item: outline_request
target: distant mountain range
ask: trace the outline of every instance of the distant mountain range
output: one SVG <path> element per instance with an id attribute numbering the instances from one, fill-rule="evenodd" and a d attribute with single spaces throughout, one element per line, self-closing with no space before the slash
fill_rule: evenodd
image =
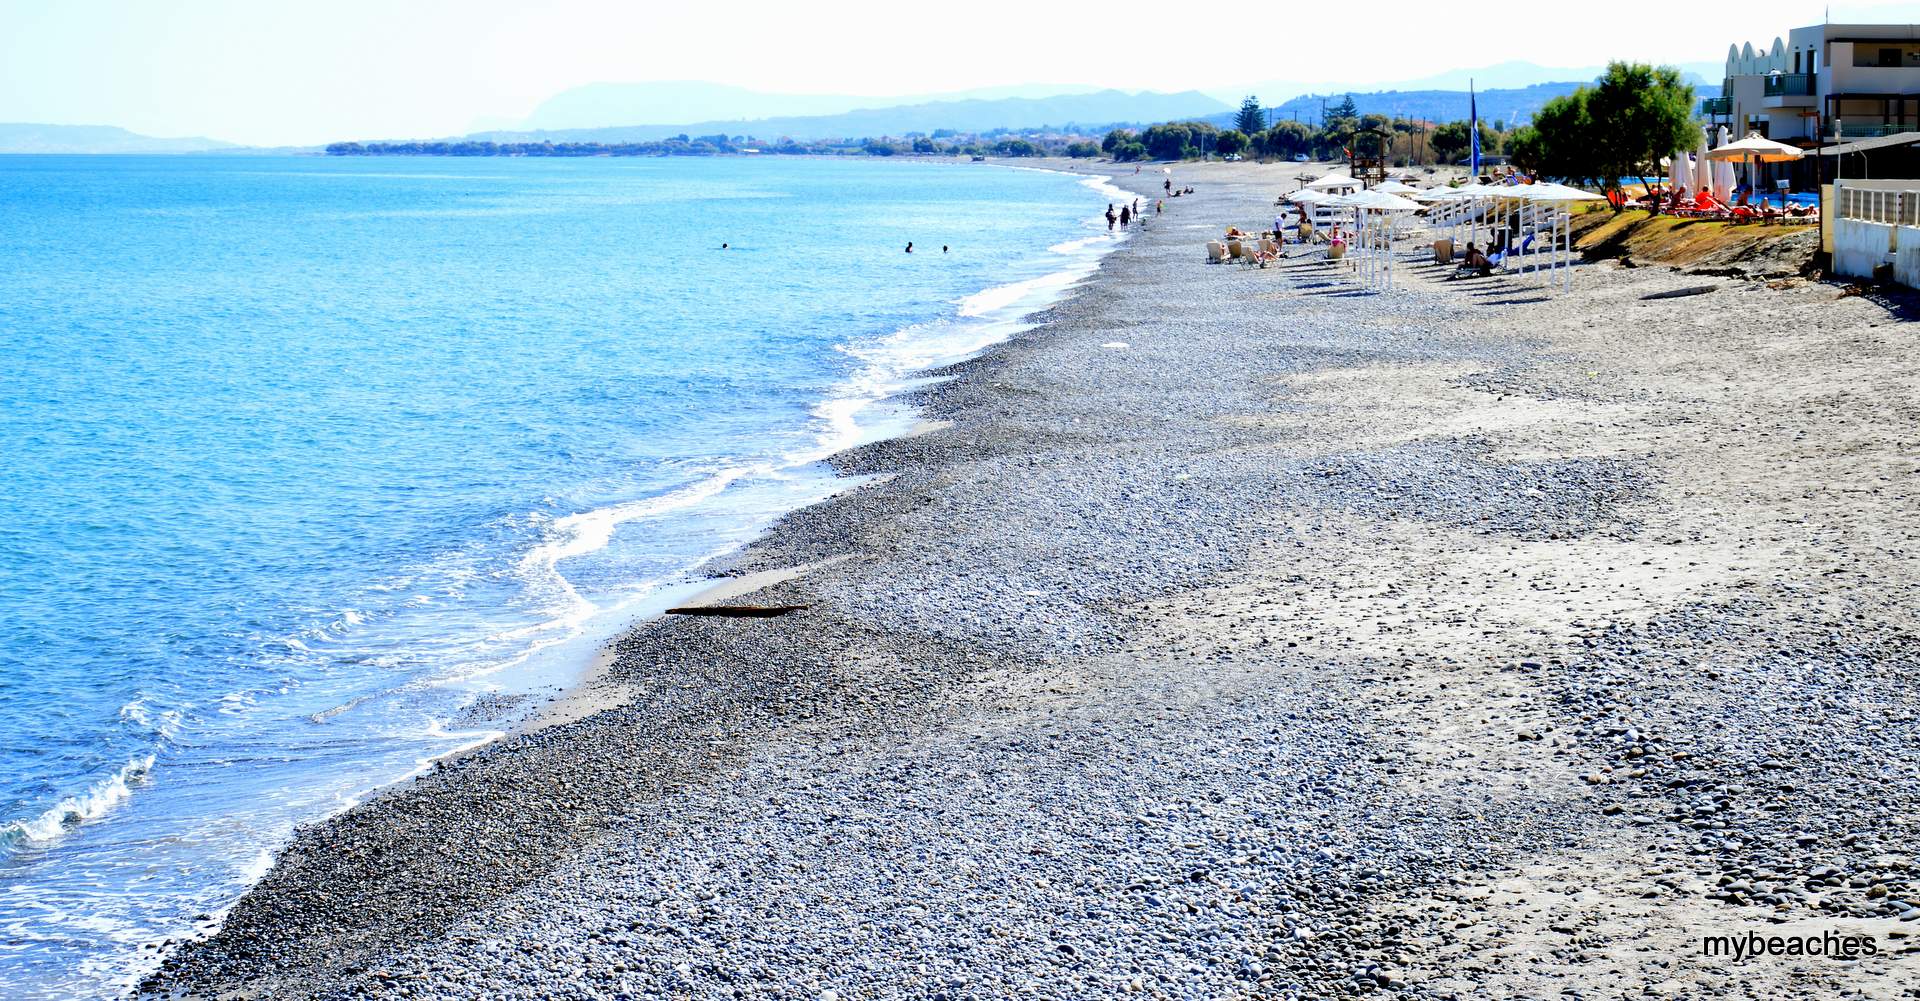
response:
<path id="1" fill-rule="evenodd" d="M 1310 94 L 1301 95 L 1269 110 L 1269 121 L 1294 120 L 1316 124 L 1321 120 L 1323 106 L 1332 106 L 1350 95 L 1360 113 L 1442 122 L 1467 119 L 1474 102 L 1483 121 L 1508 125 L 1528 122 L 1549 100 L 1571 93 L 1589 81 L 1546 82 L 1513 89 L 1480 89 L 1470 98 L 1468 91 L 1442 89 Z M 1719 96 L 1720 86 L 1695 83 L 1696 96 L 1703 98 Z M 1207 120 L 1223 126 L 1232 123 L 1233 114 L 1210 116 Z"/>
<path id="2" fill-rule="evenodd" d="M 238 149 L 235 144 L 202 137 L 168 138 L 149 137 L 111 126 L 34 124 L 26 123 L 0 123 L 0 153 L 25 154 L 135 154 L 186 153 Z"/>
<path id="3" fill-rule="evenodd" d="M 1286 107 L 1308 95 L 1341 94 L 1353 91 L 1357 102 L 1361 93 L 1444 91 L 1466 92 L 1470 86 L 1481 92 L 1500 90 L 1525 90 L 1544 84 L 1559 84 L 1570 81 L 1591 82 L 1604 72 L 1604 66 L 1570 67 L 1548 67 L 1524 61 L 1509 61 L 1493 65 L 1453 70 L 1423 78 L 1399 81 L 1289 81 L 1269 80 L 1247 85 L 1236 94 L 1218 90 L 1209 93 L 1235 104 L 1247 94 L 1257 95 L 1263 105 Z M 1683 75 L 1698 87 L 1706 84 L 1717 89 L 1722 82 L 1724 63 L 1716 61 L 1677 64 Z"/>
<path id="4" fill-rule="evenodd" d="M 1224 102 L 1196 91 L 1171 94 L 1109 90 L 1042 97 L 967 98 L 852 110 L 833 114 L 780 116 L 641 124 L 643 111 L 602 113 L 623 115 L 630 124 L 597 127 L 481 132 L 467 137 L 474 140 L 500 142 L 639 142 L 657 140 L 677 135 L 750 135 L 768 140 L 784 136 L 798 140 L 899 135 L 947 129 L 964 132 L 1070 126 L 1094 127 L 1122 123 L 1149 123 L 1214 115 L 1232 109 Z M 551 113 L 550 118 L 572 118 L 576 110 Z"/>
<path id="5" fill-rule="evenodd" d="M 777 94 L 703 81 L 657 81 L 632 83 L 596 83 L 568 89 L 542 103 L 524 121 L 510 125 L 492 125 L 478 131 L 545 132 L 641 124 L 688 126 L 722 121 L 831 116 L 858 110 L 976 100 L 991 101 L 1014 98 L 1039 99 L 1096 93 L 1099 87 L 1035 84 L 977 89 L 950 93 L 873 96 L 826 94 Z"/>

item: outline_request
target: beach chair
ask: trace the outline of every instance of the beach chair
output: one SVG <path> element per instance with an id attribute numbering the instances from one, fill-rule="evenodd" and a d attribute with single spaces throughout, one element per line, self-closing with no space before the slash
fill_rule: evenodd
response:
<path id="1" fill-rule="evenodd" d="M 1228 254 L 1231 259 L 1238 260 L 1242 258 L 1244 252 L 1244 248 L 1242 242 L 1237 240 L 1230 240 L 1227 244 Z"/>
<path id="2" fill-rule="evenodd" d="M 1206 244 L 1208 263 L 1216 264 L 1223 263 L 1227 260 L 1227 250 L 1224 244 L 1217 241 L 1210 241 Z"/>

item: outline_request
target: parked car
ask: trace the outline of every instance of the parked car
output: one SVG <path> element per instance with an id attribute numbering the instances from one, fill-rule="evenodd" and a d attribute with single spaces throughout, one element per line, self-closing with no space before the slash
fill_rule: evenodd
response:
<path id="1" fill-rule="evenodd" d="M 1224 159 L 1230 162 L 1237 162 L 1243 160 L 1242 154 L 1235 153 L 1233 154 L 1228 154 Z"/>
<path id="2" fill-rule="evenodd" d="M 1308 158 L 1307 155 L 1298 153 L 1293 155 L 1292 159 L 1294 162 L 1303 163 L 1308 162 Z"/>

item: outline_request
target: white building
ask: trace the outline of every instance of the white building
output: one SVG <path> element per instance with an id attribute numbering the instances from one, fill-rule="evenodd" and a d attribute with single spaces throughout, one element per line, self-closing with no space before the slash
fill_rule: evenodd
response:
<path id="1" fill-rule="evenodd" d="M 1722 97 L 1702 102 L 1702 112 L 1711 123 L 1726 124 L 1736 137 L 1753 130 L 1781 142 L 1833 137 L 1837 121 L 1842 138 L 1864 138 L 1920 130 L 1920 24 L 1826 24 L 1795 29 L 1762 51 L 1750 44 L 1729 46 Z"/>

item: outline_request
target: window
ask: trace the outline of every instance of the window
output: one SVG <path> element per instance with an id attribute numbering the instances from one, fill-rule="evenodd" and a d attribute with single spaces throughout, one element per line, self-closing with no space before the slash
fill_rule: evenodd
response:
<path id="1" fill-rule="evenodd" d="M 1920 67 L 1920 46 L 1911 45 L 1887 44 L 1869 41 L 1854 42 L 1852 64 L 1857 67 L 1895 68 L 1906 67 Z"/>

